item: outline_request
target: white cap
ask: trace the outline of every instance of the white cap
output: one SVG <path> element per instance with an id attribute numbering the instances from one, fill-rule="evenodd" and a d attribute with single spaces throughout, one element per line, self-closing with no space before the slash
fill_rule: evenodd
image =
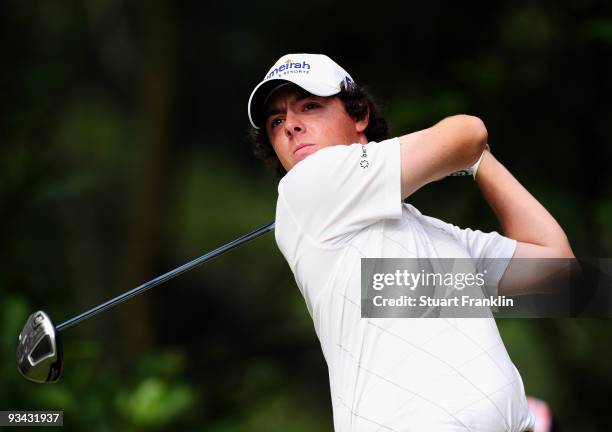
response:
<path id="1" fill-rule="evenodd" d="M 250 122 L 254 128 L 259 129 L 263 124 L 263 108 L 269 96 L 273 91 L 287 83 L 294 83 L 311 94 L 324 97 L 338 94 L 341 90 L 341 83 L 345 82 L 348 86 L 353 83 L 351 76 L 341 67 L 327 56 L 322 54 L 289 54 L 281 57 L 272 67 L 261 82 L 257 85 L 251 94 L 248 104 L 248 113 Z"/>

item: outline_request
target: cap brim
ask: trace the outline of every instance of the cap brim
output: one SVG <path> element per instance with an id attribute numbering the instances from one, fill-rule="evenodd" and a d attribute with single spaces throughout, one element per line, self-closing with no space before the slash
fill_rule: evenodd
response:
<path id="1" fill-rule="evenodd" d="M 319 83 L 314 83 L 311 81 L 295 78 L 291 80 L 283 79 L 272 79 L 262 82 L 255 87 L 250 97 L 248 105 L 248 113 L 251 124 L 254 128 L 258 129 L 263 126 L 265 121 L 264 114 L 264 108 L 270 94 L 277 88 L 285 84 L 290 83 L 294 84 L 314 95 L 324 97 L 331 96 L 340 92 L 339 88 L 333 87 Z"/>

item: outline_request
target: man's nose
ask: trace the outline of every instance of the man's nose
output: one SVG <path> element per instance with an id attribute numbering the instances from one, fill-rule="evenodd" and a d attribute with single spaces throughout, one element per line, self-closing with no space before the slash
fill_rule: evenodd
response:
<path id="1" fill-rule="evenodd" d="M 305 127 L 303 124 L 295 115 L 287 114 L 285 121 L 285 131 L 287 136 L 290 137 L 296 134 L 298 134 L 304 131 Z"/>

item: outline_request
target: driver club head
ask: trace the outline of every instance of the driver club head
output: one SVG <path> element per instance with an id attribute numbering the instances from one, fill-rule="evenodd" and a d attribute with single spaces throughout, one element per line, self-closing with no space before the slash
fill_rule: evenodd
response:
<path id="1" fill-rule="evenodd" d="M 63 356 L 61 342 L 55 327 L 47 314 L 42 311 L 38 311 L 30 315 L 23 329 L 19 335 L 18 344 L 16 353 L 17 361 L 17 366 L 21 374 L 29 380 L 40 383 L 53 383 L 58 381 L 62 373 L 63 361 Z"/>

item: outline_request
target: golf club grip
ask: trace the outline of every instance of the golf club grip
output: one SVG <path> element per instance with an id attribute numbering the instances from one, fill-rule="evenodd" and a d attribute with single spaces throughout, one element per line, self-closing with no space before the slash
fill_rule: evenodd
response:
<path id="1" fill-rule="evenodd" d="M 209 252 L 162 275 L 105 302 L 78 315 L 56 326 L 57 331 L 63 330 L 77 323 L 112 307 L 130 298 L 182 274 L 224 253 L 238 246 L 256 238 L 270 231 L 274 230 L 275 222 L 272 222 Z"/>

